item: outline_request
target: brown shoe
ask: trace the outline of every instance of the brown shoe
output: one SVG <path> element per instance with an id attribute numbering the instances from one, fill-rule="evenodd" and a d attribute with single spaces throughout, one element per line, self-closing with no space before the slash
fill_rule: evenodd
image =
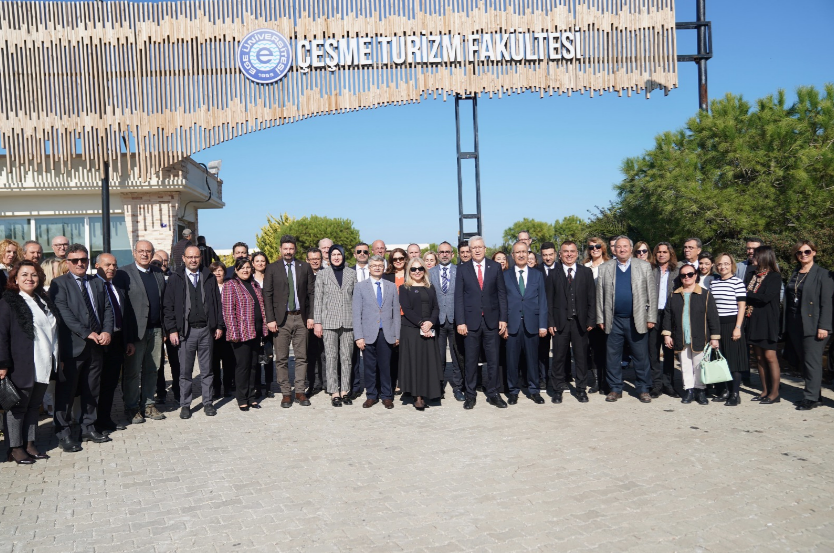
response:
<path id="1" fill-rule="evenodd" d="M 373 406 L 379 402 L 379 400 L 377 399 L 368 399 L 363 403 L 362 407 L 365 408 L 369 408 Z"/>
<path id="2" fill-rule="evenodd" d="M 282 400 L 280 404 L 282 408 L 289 408 L 292 406 L 293 402 L 292 396 L 287 394 L 282 396 Z"/>
<path id="3" fill-rule="evenodd" d="M 394 405 L 393 400 L 389 399 L 383 399 L 382 402 L 385 408 L 388 409 L 393 409 Z"/>
<path id="4" fill-rule="evenodd" d="M 310 402 L 304 393 L 296 393 L 295 397 L 295 401 L 301 405 L 302 406 L 310 406 L 311 404 Z"/>
<path id="5" fill-rule="evenodd" d="M 155 420 L 162 420 L 167 417 L 162 413 L 153 405 L 145 407 L 145 419 L 149 418 Z"/>
<path id="6" fill-rule="evenodd" d="M 652 399 L 650 393 L 640 393 L 639 398 L 640 402 L 645 403 L 651 403 Z"/>
<path id="7" fill-rule="evenodd" d="M 605 401 L 608 402 L 616 402 L 617 400 L 622 398 L 622 393 L 614 392 L 612 391 L 606 396 Z"/>

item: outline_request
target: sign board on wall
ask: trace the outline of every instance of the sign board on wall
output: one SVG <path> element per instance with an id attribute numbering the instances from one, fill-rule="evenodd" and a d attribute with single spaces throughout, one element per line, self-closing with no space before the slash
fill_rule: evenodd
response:
<path id="1" fill-rule="evenodd" d="M 122 153 L 128 144 L 143 176 L 185 156 L 246 133 L 318 115 L 413 102 L 454 94 L 504 94 L 534 91 L 542 96 L 567 93 L 646 93 L 659 89 L 667 92 L 677 86 L 674 0 L 355 0 L 196 0 L 149 3 L 119 2 L 5 2 L 0 17 L 0 81 L 0 141 L 12 166 L 41 165 L 46 169 L 64 167 L 71 156 L 82 155 L 91 163 L 111 162 L 113 172 L 124 170 Z"/>

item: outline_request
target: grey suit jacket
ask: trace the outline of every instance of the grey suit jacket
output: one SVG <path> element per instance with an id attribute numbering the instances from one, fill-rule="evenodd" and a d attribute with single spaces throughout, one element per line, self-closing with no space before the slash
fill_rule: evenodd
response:
<path id="1" fill-rule="evenodd" d="M 356 283 L 356 275 L 355 270 L 345 266 L 341 288 L 338 283 L 331 267 L 324 267 L 317 272 L 315 280 L 314 305 L 314 323 L 322 325 L 323 329 L 353 328 L 352 301 L 353 294 Z"/>
<path id="2" fill-rule="evenodd" d="M 432 287 L 436 293 L 439 310 L 439 324 L 443 324 L 447 322 L 454 323 L 454 303 L 455 281 L 457 269 L 456 265 L 450 264 L 448 273 L 450 279 L 447 292 L 443 294 L 441 283 L 442 266 L 439 264 L 429 270 L 429 277 Z"/>
<path id="3" fill-rule="evenodd" d="M 119 269 L 114 279 L 114 284 L 125 290 L 128 304 L 124 310 L 123 316 L 130 334 L 126 333 L 124 338 L 127 343 L 132 343 L 144 337 L 147 329 L 149 310 L 149 300 L 138 269 L 135 263 L 131 263 Z M 162 272 L 151 264 L 150 269 L 156 280 L 159 288 L 160 311 L 162 307 L 166 283 Z"/>
<path id="4" fill-rule="evenodd" d="M 650 263 L 636 258 L 631 258 L 631 284 L 633 300 L 633 316 L 635 327 L 639 333 L 644 334 L 648 332 L 647 322 L 657 323 L 658 306 L 658 295 L 654 277 Z M 614 317 L 614 310 L 616 275 L 618 262 L 615 258 L 600 265 L 597 280 L 597 324 L 604 324 L 606 334 L 610 334 Z"/>
<path id="5" fill-rule="evenodd" d="M 388 344 L 393 344 L 399 339 L 401 323 L 399 296 L 396 285 L 387 280 L 381 279 L 383 295 L 383 306 L 379 307 L 376 297 L 376 286 L 370 277 L 355 286 L 353 297 L 353 320 L 354 340 L 364 339 L 368 343 L 375 343 L 381 329 Z"/>
<path id="6" fill-rule="evenodd" d="M 71 359 L 81 355 L 87 344 L 87 338 L 92 332 L 89 323 L 89 314 L 82 295 L 81 289 L 72 274 L 68 273 L 54 279 L 50 284 L 49 295 L 59 312 L 63 324 L 59 325 L 59 339 L 61 355 L 66 359 Z M 107 297 L 103 282 L 96 277 L 87 279 L 91 292 L 91 298 L 103 332 L 114 334 L 114 322 L 112 308 Z"/>

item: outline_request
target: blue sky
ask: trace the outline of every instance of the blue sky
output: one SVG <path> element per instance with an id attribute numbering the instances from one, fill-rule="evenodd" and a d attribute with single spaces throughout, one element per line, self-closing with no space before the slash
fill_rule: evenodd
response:
<path id="1" fill-rule="evenodd" d="M 366 242 L 380 238 L 389 243 L 456 241 L 458 229 L 457 174 L 455 154 L 454 101 L 448 99 L 316 118 L 243 136 L 192 156 L 200 162 L 222 159 L 225 209 L 200 211 L 200 231 L 215 248 L 229 248 L 237 239 L 253 244 L 268 214 L 315 215 L 350 218 Z M 524 216 L 550 222 L 571 214 L 587 217 L 596 204 L 602 206 L 616 198 L 611 186 L 620 180 L 621 160 L 652 148 L 656 134 L 681 127 L 698 109 L 696 64 L 679 64 L 679 87 L 666 96 L 656 90 L 649 101 L 643 96 L 556 96 L 539 99 L 538 93 L 479 99 L 482 210 L 487 244 L 499 244 L 503 230 Z M 715 56 L 708 65 L 710 99 L 733 92 L 751 101 L 784 88 L 792 99 L 796 86 L 834 83 L 834 32 L 834 0 L 807 0 L 796 5 L 776 0 L 707 0 L 707 18 L 712 21 Z M 676 0 L 677 21 L 694 21 L 695 0 Z M 695 53 L 695 31 L 678 31 L 678 53 Z"/>

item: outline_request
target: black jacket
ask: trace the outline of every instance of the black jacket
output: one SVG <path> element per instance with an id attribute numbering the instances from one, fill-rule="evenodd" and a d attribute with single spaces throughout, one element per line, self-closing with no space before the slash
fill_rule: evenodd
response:
<path id="1" fill-rule="evenodd" d="M 547 291 L 548 313 L 548 326 L 561 330 L 567 326 L 569 304 L 568 293 L 568 282 L 561 263 L 556 263 L 555 267 L 550 272 L 546 279 L 545 287 Z M 583 329 L 596 326 L 596 287 L 591 269 L 576 262 L 576 272 L 573 283 L 575 298 L 577 319 Z"/>
<path id="2" fill-rule="evenodd" d="M 399 292 L 399 299 L 401 308 L 403 312 L 402 321 L 402 325 L 417 328 L 426 320 L 431 321 L 434 329 L 439 323 L 439 305 L 437 301 L 436 294 L 431 288 L 423 288 L 428 292 L 428 296 L 430 301 L 431 313 L 428 319 L 424 318 L 422 314 L 422 307 L 421 296 L 419 292 L 420 287 L 409 287 L 401 286 Z"/>
<path id="3" fill-rule="evenodd" d="M 167 282 L 162 304 L 165 333 L 178 332 L 182 338 L 187 334 L 186 303 L 186 286 L 188 285 L 185 274 L 186 266 L 182 265 L 173 272 Z M 225 329 L 222 312 L 222 305 L 216 277 L 206 268 L 201 270 L 199 280 L 204 292 L 204 304 L 208 325 L 212 332 L 218 328 Z"/>
<path id="4" fill-rule="evenodd" d="M 34 350 L 35 331 L 33 314 L 26 302 L 17 292 L 10 290 L 5 290 L 0 301 L 0 368 L 9 370 L 8 378 L 19 388 L 31 388 L 34 384 L 35 369 Z M 59 328 L 62 324 L 59 313 L 53 301 L 44 293 L 41 298 L 58 321 Z"/>
<path id="5" fill-rule="evenodd" d="M 805 278 L 801 296 L 800 311 L 804 336 L 816 336 L 818 330 L 832 331 L 832 307 L 834 292 L 834 281 L 831 273 L 815 263 L 807 275 L 803 275 L 798 278 Z M 793 322 L 789 320 L 787 304 L 783 314 L 783 321 L 782 326 L 783 332 L 787 332 L 787 325 Z M 799 272 L 797 267 L 791 277 L 792 278 Z"/>
<path id="6" fill-rule="evenodd" d="M 696 285 L 694 291 L 691 295 L 689 308 L 691 348 L 694 352 L 702 352 L 710 339 L 720 340 L 720 321 L 714 296 L 707 290 Z M 678 352 L 684 349 L 683 315 L 684 307 L 684 296 L 682 288 L 677 288 L 668 300 L 664 311 L 662 331 L 662 336 L 672 336 L 674 343 L 674 350 Z"/>

